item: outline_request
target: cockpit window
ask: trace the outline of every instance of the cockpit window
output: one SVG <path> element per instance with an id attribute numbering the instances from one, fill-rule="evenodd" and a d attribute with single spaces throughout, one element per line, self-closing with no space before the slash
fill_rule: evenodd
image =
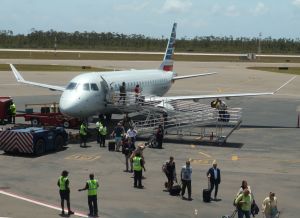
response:
<path id="1" fill-rule="evenodd" d="M 89 83 L 85 83 L 84 85 L 83 83 L 83 90 L 88 91 L 90 91 Z"/>
<path id="2" fill-rule="evenodd" d="M 98 91 L 99 90 L 97 84 L 93 83 L 91 83 L 91 90 L 94 91 Z"/>
<path id="3" fill-rule="evenodd" d="M 70 82 L 66 88 L 68 90 L 72 90 L 76 88 L 77 84 L 78 83 L 71 82 L 71 84 Z"/>

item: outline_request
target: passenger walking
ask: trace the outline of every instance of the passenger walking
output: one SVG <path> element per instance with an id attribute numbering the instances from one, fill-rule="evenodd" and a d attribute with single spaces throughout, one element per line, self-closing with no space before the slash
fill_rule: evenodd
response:
<path id="1" fill-rule="evenodd" d="M 173 156 L 170 156 L 169 161 L 166 162 L 163 166 L 163 170 L 165 173 L 168 180 L 167 183 L 167 187 L 166 187 L 169 192 L 173 186 L 174 182 L 174 180 L 177 181 L 176 174 L 176 169 L 175 165 L 174 158 Z"/>
<path id="2" fill-rule="evenodd" d="M 11 123 L 15 124 L 16 110 L 16 106 L 14 102 L 12 100 L 9 110 L 10 114 L 9 112 L 10 118 L 10 123 Z"/>
<path id="3" fill-rule="evenodd" d="M 164 136 L 164 131 L 162 126 L 161 123 L 158 127 L 157 132 L 156 130 L 156 135 L 157 147 L 158 149 L 162 149 L 162 145 Z"/>
<path id="4" fill-rule="evenodd" d="M 245 216 L 246 218 L 250 218 L 250 214 L 252 198 L 248 189 L 247 188 L 242 191 L 244 192 L 240 194 L 235 200 L 235 205 L 237 205 L 238 211 L 238 218 L 243 218 Z"/>
<path id="5" fill-rule="evenodd" d="M 86 147 L 87 137 L 87 126 L 85 122 L 81 122 L 83 123 L 81 124 L 79 132 L 80 136 L 80 147 L 82 147 L 82 143 L 83 143 L 83 147 Z"/>
<path id="6" fill-rule="evenodd" d="M 192 186 L 191 188 L 191 183 L 192 167 L 190 165 L 190 160 L 186 161 L 186 165 L 182 167 L 181 172 L 182 191 L 181 195 L 182 197 L 182 199 L 187 199 L 184 196 L 186 187 L 188 191 L 188 200 L 192 200 L 191 196 Z"/>
<path id="7" fill-rule="evenodd" d="M 121 100 L 123 104 L 125 104 L 126 98 L 126 86 L 125 82 L 122 82 L 122 84 L 119 88 L 120 94 L 119 103 Z"/>
<path id="8" fill-rule="evenodd" d="M 64 208 L 64 202 L 66 199 L 68 211 L 68 215 L 74 214 L 74 213 L 70 208 L 70 191 L 69 186 L 68 171 L 64 170 L 65 171 L 62 171 L 61 175 L 58 179 L 58 180 L 57 184 L 59 188 L 59 192 L 61 201 L 61 208 L 62 210 L 61 215 L 65 215 Z"/>
<path id="9" fill-rule="evenodd" d="M 139 84 L 138 83 L 135 87 L 134 91 L 135 93 L 135 102 L 138 103 L 139 101 L 139 99 L 141 91 Z"/>
<path id="10" fill-rule="evenodd" d="M 215 200 L 217 200 L 218 188 L 221 181 L 221 175 L 220 170 L 221 169 L 217 168 L 217 164 L 216 160 L 214 160 L 212 165 L 213 165 L 207 172 L 207 176 L 210 181 L 210 197 L 212 200 L 211 195 L 211 194 L 214 188 L 215 188 L 214 199 Z"/>
<path id="11" fill-rule="evenodd" d="M 275 197 L 275 193 L 271 192 L 270 192 L 268 197 L 265 198 L 262 204 L 262 211 L 265 216 L 265 218 L 277 218 L 279 217 L 279 213 L 277 205 L 277 198 Z"/>
<path id="12" fill-rule="evenodd" d="M 141 156 L 139 152 L 136 152 L 133 158 L 131 158 L 132 163 L 133 161 L 134 178 L 134 188 L 138 188 L 142 189 L 144 186 L 142 184 L 142 170 L 146 171 L 144 164 L 144 160 Z"/>
<path id="13" fill-rule="evenodd" d="M 132 154 L 132 153 L 135 149 L 134 144 L 133 146 L 133 142 L 132 142 L 130 137 L 129 137 L 125 138 L 125 139 L 123 143 L 122 153 L 124 154 L 125 158 L 125 162 L 126 170 L 124 170 L 124 172 L 133 172 L 133 164 L 130 160 L 130 158 Z M 129 170 L 129 163 L 130 165 L 130 171 Z"/>
<path id="14" fill-rule="evenodd" d="M 113 137 L 115 137 L 116 151 L 118 151 L 119 153 L 120 149 L 122 142 L 122 137 L 123 137 L 125 132 L 124 128 L 121 123 L 120 121 L 114 129 L 111 135 Z"/>
<path id="15" fill-rule="evenodd" d="M 131 125 L 131 121 L 132 121 L 130 117 L 129 118 L 128 113 L 125 113 L 125 114 L 122 121 L 123 126 L 125 131 L 127 131 Z"/>
<path id="16" fill-rule="evenodd" d="M 103 125 L 102 124 L 99 128 L 99 134 L 100 138 L 99 143 L 100 143 L 100 147 L 105 147 L 105 143 L 107 132 L 107 128 L 104 122 Z"/>
<path id="17" fill-rule="evenodd" d="M 81 189 L 77 190 L 80 191 L 88 190 L 88 200 L 89 212 L 88 216 L 98 217 L 98 212 L 97 195 L 97 190 L 99 187 L 99 185 L 98 180 L 94 179 L 94 174 L 90 174 L 89 177 L 90 178 L 86 183 L 85 187 Z"/>
<path id="18" fill-rule="evenodd" d="M 135 144 L 137 133 L 138 133 L 137 130 L 135 130 L 133 126 L 130 126 L 127 132 L 127 137 L 131 139 L 132 144 L 133 144 L 135 150 Z"/>

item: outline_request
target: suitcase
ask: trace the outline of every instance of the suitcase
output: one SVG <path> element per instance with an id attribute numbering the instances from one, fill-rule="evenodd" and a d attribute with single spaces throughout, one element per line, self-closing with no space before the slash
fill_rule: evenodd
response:
<path id="1" fill-rule="evenodd" d="M 115 151 L 115 141 L 109 141 L 108 144 L 108 150 L 111 151 Z"/>
<path id="2" fill-rule="evenodd" d="M 203 189 L 203 202 L 207 202 L 207 203 L 211 201 L 210 194 L 210 182 L 208 178 L 208 188 L 207 189 Z"/>
<path id="3" fill-rule="evenodd" d="M 181 187 L 178 183 L 177 185 L 173 185 L 173 186 L 170 190 L 169 192 L 171 194 L 169 195 L 176 196 L 180 195 L 181 189 Z"/>
<path id="4" fill-rule="evenodd" d="M 211 201 L 210 196 L 210 189 L 203 189 L 203 202 L 210 202 Z"/>

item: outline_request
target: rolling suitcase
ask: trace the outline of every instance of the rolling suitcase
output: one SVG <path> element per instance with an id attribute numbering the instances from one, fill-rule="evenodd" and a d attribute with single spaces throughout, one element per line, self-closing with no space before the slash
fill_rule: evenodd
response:
<path id="1" fill-rule="evenodd" d="M 207 203 L 211 201 L 210 194 L 210 182 L 208 178 L 208 188 L 207 189 L 203 189 L 203 202 L 207 202 Z"/>
<path id="2" fill-rule="evenodd" d="M 180 195 L 181 190 L 181 186 L 178 184 L 174 185 L 173 186 L 170 190 L 169 192 L 171 194 L 169 195 L 176 196 Z"/>
<path id="3" fill-rule="evenodd" d="M 115 151 L 115 141 L 109 141 L 108 144 L 108 150 L 111 151 Z"/>

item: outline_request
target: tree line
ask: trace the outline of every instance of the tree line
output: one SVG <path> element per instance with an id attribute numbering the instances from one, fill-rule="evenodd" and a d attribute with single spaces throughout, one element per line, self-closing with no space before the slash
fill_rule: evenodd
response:
<path id="1" fill-rule="evenodd" d="M 33 30 L 27 34 L 13 34 L 13 32 L 9 30 L 4 30 L 0 31 L 0 48 L 17 48 L 48 49 L 74 49 L 97 50 L 117 50 L 140 51 L 164 51 L 166 46 L 167 38 L 157 38 L 149 37 L 139 34 L 132 34 L 128 35 L 114 32 L 104 32 L 98 33 L 94 32 L 80 32 L 76 31 L 71 33 L 51 30 L 47 31 Z M 274 39 L 270 37 L 261 39 L 257 38 L 239 37 L 235 38 L 231 36 L 227 37 L 203 36 L 197 36 L 193 38 L 181 38 L 176 40 L 176 52 L 205 52 L 228 53 L 258 53 L 259 41 L 262 54 L 263 53 L 278 53 L 295 54 L 300 53 L 300 39 L 286 39 L 284 38 Z"/>

